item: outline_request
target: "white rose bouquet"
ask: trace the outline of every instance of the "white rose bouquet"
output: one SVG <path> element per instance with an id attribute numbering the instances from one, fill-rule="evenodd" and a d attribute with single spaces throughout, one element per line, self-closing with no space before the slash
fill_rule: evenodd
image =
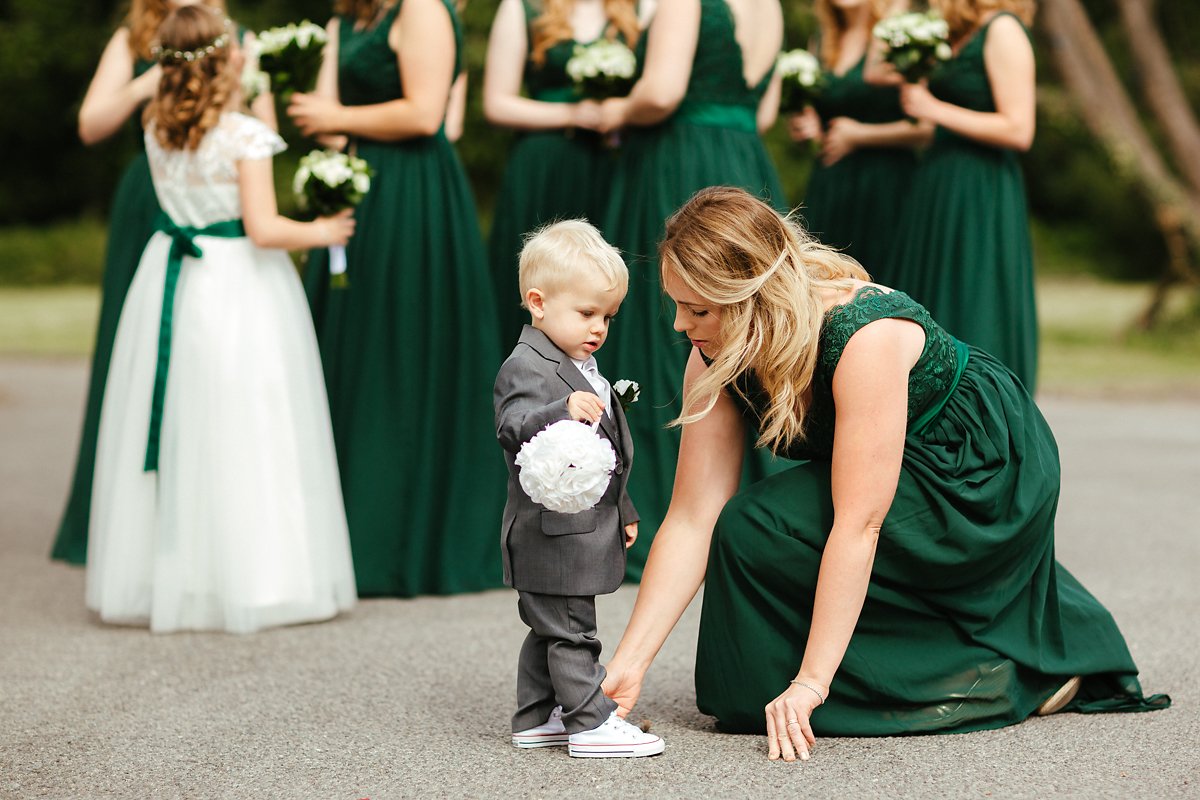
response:
<path id="1" fill-rule="evenodd" d="M 259 70 L 268 76 L 270 89 L 285 105 L 293 92 L 307 93 L 314 88 L 323 57 L 323 49 L 328 37 L 324 28 L 305 19 L 302 23 L 267 29 L 257 34 L 255 53 Z"/>
<path id="2" fill-rule="evenodd" d="M 606 490 L 616 465 L 616 456 L 611 444 L 596 434 L 592 425 L 572 420 L 563 420 L 547 426 L 522 446 L 514 461 L 520 469 L 518 479 L 522 488 L 533 501 L 552 511 L 571 514 L 581 512 L 596 505 Z"/>
<path id="3" fill-rule="evenodd" d="M 884 57 L 908 83 L 916 83 L 930 75 L 939 64 L 950 59 L 953 54 L 949 42 L 949 29 L 945 20 L 935 11 L 913 12 L 895 15 L 882 20 L 875 25 L 871 34 L 888 47 Z"/>
<path id="4" fill-rule="evenodd" d="M 333 215 L 345 209 L 357 206 L 369 191 L 373 172 L 365 160 L 339 152 L 327 150 L 315 150 L 301 158 L 293 180 L 293 188 L 300 210 L 315 217 Z M 347 287 L 345 247 L 340 246 L 329 247 L 331 284 L 334 289 Z"/>
<path id="5" fill-rule="evenodd" d="M 624 43 L 602 39 L 587 45 L 577 44 L 565 68 L 575 85 L 577 93 L 583 98 L 599 101 L 613 97 L 622 97 L 628 94 L 634 83 L 633 78 L 637 64 L 635 54 Z"/>
<path id="6" fill-rule="evenodd" d="M 825 76 L 817 58 L 806 50 L 795 49 L 781 54 L 778 59 L 776 68 L 781 75 L 781 99 L 780 110 L 786 113 L 799 113 L 818 99 L 826 84 Z"/>

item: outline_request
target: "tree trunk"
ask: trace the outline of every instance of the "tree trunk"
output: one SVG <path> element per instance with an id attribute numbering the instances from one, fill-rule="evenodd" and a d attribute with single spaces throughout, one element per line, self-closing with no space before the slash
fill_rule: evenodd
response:
<path id="1" fill-rule="evenodd" d="M 1149 106 L 1162 126 L 1173 159 L 1178 170 L 1187 181 L 1193 193 L 1200 193 L 1200 127 L 1180 84 L 1166 45 L 1153 18 L 1153 2 L 1149 0 L 1116 0 L 1138 69 L 1143 92 Z"/>
<path id="2" fill-rule="evenodd" d="M 1197 276 L 1189 252 L 1200 252 L 1200 201 L 1168 168 L 1143 125 L 1098 36 L 1079 0 L 1044 0 L 1042 20 L 1051 37 L 1052 51 L 1066 87 L 1075 98 L 1083 120 L 1105 146 L 1118 169 L 1130 172 L 1142 187 L 1153 207 L 1154 216 L 1170 252 L 1169 262 L 1163 272 L 1155 299 L 1144 312 L 1139 325 L 1152 327 L 1162 305 L 1163 296 L 1170 286 L 1183 280 L 1193 284 Z"/>

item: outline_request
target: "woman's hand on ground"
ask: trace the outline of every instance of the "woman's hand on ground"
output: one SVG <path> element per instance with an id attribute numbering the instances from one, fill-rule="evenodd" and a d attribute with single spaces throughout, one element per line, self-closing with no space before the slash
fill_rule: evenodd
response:
<path id="1" fill-rule="evenodd" d="M 797 684 L 791 684 L 785 691 L 764 708 L 768 741 L 768 758 L 775 761 L 781 758 L 785 761 L 808 760 L 816 740 L 810 722 L 811 714 L 823 702 L 813 689 Z"/>

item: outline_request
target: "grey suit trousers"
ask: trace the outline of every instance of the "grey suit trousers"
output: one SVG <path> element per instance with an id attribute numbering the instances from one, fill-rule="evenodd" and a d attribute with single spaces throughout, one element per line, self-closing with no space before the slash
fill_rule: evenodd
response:
<path id="1" fill-rule="evenodd" d="M 604 695 L 601 685 L 606 673 L 598 661 L 602 646 L 596 635 L 595 596 L 565 596 L 518 592 L 518 606 L 521 619 L 530 629 L 520 651 L 517 679 L 518 709 L 512 720 L 513 733 L 545 724 L 555 705 L 562 705 L 562 721 L 569 734 L 592 729 L 604 722 L 617 708 L 616 703 Z"/>

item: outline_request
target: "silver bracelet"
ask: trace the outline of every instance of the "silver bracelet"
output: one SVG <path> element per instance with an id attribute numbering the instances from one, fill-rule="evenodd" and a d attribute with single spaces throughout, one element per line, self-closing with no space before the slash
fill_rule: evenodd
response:
<path id="1" fill-rule="evenodd" d="M 818 689 L 804 682 L 797 680 L 792 680 L 788 683 L 803 686 L 816 694 L 820 700 L 822 706 L 824 703 L 826 698 Z"/>

